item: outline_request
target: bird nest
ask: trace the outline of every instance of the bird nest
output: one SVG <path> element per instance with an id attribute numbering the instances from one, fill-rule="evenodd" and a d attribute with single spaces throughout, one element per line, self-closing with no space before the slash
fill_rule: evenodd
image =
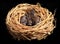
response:
<path id="1" fill-rule="evenodd" d="M 53 12 L 51 12 L 47 9 L 40 6 L 42 5 L 36 4 L 36 5 L 24 3 L 25 4 L 19 4 L 15 7 L 11 9 L 8 13 L 6 20 L 6 24 L 11 35 L 15 38 L 19 40 L 21 39 L 26 40 L 30 40 L 35 39 L 40 40 L 47 37 L 47 36 L 51 34 L 51 33 L 55 27 L 53 23 L 54 21 L 54 14 L 51 13 Z"/>

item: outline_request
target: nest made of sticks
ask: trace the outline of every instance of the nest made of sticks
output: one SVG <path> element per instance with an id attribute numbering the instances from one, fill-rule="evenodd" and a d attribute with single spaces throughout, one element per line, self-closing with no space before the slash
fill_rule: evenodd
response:
<path id="1" fill-rule="evenodd" d="M 29 40 L 35 39 L 40 40 L 47 37 L 47 36 L 51 34 L 51 33 L 55 27 L 53 23 L 54 21 L 54 14 L 51 14 L 53 13 L 48 10 L 48 9 L 41 7 L 41 5 L 36 4 L 36 5 L 24 3 L 25 4 L 19 4 L 15 7 L 11 9 L 8 13 L 6 20 L 6 24 L 11 35 L 15 38 L 19 40 L 21 39 L 26 40 L 26 39 Z M 24 18 L 26 17 L 23 18 L 21 17 L 26 16 L 28 17 Z M 34 15 L 35 17 L 32 16 Z M 28 20 L 26 19 L 29 18 Z M 31 16 L 29 16 L 30 14 Z M 31 13 L 31 11 L 32 11 L 32 12 Z M 28 14 L 27 15 L 27 13 L 28 13 Z M 22 20 L 21 21 L 21 19 L 22 19 Z M 31 21 L 31 19 L 32 19 L 32 20 Z M 34 21 L 34 22 L 33 23 L 33 21 Z M 32 14 L 33 14 L 33 15 L 32 15 Z"/>

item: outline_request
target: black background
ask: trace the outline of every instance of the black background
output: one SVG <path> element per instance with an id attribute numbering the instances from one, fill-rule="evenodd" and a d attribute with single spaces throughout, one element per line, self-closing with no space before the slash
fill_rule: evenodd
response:
<path id="1" fill-rule="evenodd" d="M 42 0 L 0 0 L 0 44 L 6 44 L 4 43 L 9 44 L 9 43 L 12 44 L 19 44 L 17 43 L 24 44 L 35 44 L 33 43 L 40 44 L 59 44 L 60 37 L 60 33 L 59 26 L 60 19 L 59 16 L 60 18 L 59 11 L 59 7 L 60 3 L 59 5 L 59 0 L 44 0 L 46 1 Z M 6 27 L 5 22 L 6 17 L 9 10 L 10 10 L 18 4 L 23 3 L 36 4 L 37 2 L 41 3 L 42 7 L 48 8 L 50 11 L 54 12 L 55 8 L 56 9 L 56 13 L 55 17 L 57 22 L 56 24 L 56 28 L 54 29 L 53 34 L 52 34 L 49 36 L 44 40 L 39 40 L 41 41 L 36 40 L 28 41 L 27 40 L 23 41 L 24 40 L 18 41 L 13 39 L 13 38 L 9 33 Z"/>

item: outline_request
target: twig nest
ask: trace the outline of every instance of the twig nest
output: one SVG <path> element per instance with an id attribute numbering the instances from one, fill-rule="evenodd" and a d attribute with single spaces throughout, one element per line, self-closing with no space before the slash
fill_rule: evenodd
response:
<path id="1" fill-rule="evenodd" d="M 55 27 L 53 23 L 54 19 L 54 14 L 51 13 L 53 12 L 51 12 L 47 9 L 40 6 L 39 5 L 39 4 L 34 5 L 25 3 L 24 4 L 20 4 L 13 8 L 9 11 L 6 19 L 6 24 L 11 35 L 15 38 L 19 40 L 21 39 L 26 40 L 30 40 L 35 39 L 40 40 L 47 37 L 47 36 L 51 34 L 51 33 Z"/>

